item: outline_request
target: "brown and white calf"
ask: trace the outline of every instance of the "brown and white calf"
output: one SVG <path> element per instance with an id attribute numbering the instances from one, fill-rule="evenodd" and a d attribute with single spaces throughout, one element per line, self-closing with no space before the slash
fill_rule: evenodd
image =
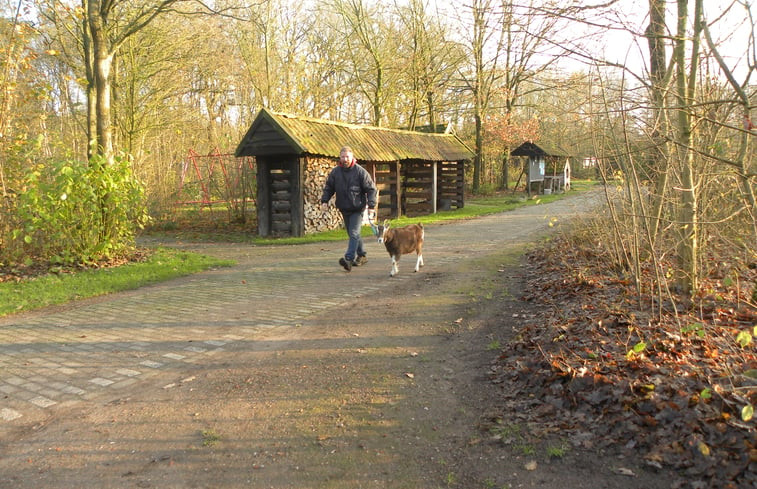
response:
<path id="1" fill-rule="evenodd" d="M 378 242 L 383 243 L 391 258 L 392 267 L 390 272 L 390 276 L 395 276 L 398 272 L 398 263 L 402 255 L 414 252 L 417 254 L 417 258 L 414 272 L 418 272 L 420 267 L 424 265 L 422 254 L 422 248 L 425 234 L 422 223 L 408 225 L 400 228 L 390 228 L 389 220 L 385 220 L 383 225 L 378 226 Z"/>

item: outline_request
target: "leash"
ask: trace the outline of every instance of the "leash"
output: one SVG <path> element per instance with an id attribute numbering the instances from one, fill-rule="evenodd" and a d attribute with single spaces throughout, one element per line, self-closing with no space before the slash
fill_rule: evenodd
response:
<path id="1" fill-rule="evenodd" d="M 378 232 L 378 227 L 374 221 L 371 217 L 371 213 L 369 209 L 368 214 L 368 221 L 372 231 L 374 237 L 379 237 Z M 377 188 L 376 193 L 376 205 L 374 209 L 373 216 L 376 217 L 378 216 L 378 212 L 379 196 L 380 191 Z M 373 176 L 375 182 L 375 173 Z M 375 166 L 374 169 L 375 172 Z"/>
<path id="2" fill-rule="evenodd" d="M 375 209 L 373 213 L 371 213 L 369 209 L 368 214 L 368 221 L 371 228 L 372 232 L 375 237 L 378 237 L 378 227 L 375 223 L 373 218 L 371 216 L 376 214 L 376 213 Z"/>

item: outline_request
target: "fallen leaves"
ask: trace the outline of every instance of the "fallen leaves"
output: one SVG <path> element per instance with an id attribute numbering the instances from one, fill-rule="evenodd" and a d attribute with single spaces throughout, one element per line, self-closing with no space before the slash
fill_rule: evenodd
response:
<path id="1" fill-rule="evenodd" d="M 11 266 L 0 264 L 0 283 L 5 282 L 19 282 L 50 274 L 62 275 L 80 272 L 93 269 L 115 268 L 126 264 L 145 261 L 150 256 L 150 251 L 146 249 L 135 249 L 122 256 L 117 256 L 103 259 L 98 262 L 86 264 L 74 264 L 65 266 L 52 263 L 33 257 L 27 257 L 26 263 L 17 263 Z"/>
<path id="2" fill-rule="evenodd" d="M 753 336 L 757 313 L 747 294 L 756 287 L 757 269 L 740 270 L 739 287 L 727 287 L 715 280 L 705 285 L 712 293 L 685 306 L 659 303 L 654 295 L 639 294 L 628 278 L 614 278 L 611 271 L 599 268 L 591 250 L 576 250 L 558 240 L 528 255 L 527 278 L 524 300 L 539 307 L 537 317 L 513 314 L 508 320 L 507 329 L 514 321 L 516 338 L 505 347 L 491 369 L 491 381 L 501 386 L 505 405 L 544 427 L 555 426 L 575 445 L 588 449 L 625 448 L 641 454 L 651 467 L 677 469 L 684 479 L 681 487 L 716 486 L 751 487 L 757 484 L 757 441 L 754 407 L 757 403 L 757 361 Z"/>

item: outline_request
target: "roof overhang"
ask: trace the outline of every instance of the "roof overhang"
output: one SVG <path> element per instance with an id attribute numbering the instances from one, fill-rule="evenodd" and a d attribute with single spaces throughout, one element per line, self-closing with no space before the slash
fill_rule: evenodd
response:
<path id="1" fill-rule="evenodd" d="M 278 154 L 317 155 L 337 158 L 342 146 L 350 146 L 358 160 L 381 162 L 405 160 L 447 161 L 464 161 L 472 158 L 475 154 L 454 134 L 425 133 L 337 122 L 320 119 L 300 117 L 274 112 L 264 108 L 258 114 L 235 151 L 236 156 L 261 156 Z"/>

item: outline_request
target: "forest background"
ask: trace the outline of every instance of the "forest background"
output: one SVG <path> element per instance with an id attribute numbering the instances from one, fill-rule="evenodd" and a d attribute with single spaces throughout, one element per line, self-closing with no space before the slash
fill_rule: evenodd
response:
<path id="1" fill-rule="evenodd" d="M 232 153 L 260 107 L 297 115 L 396 128 L 449 124 L 477 153 L 467 173 L 469 190 L 475 194 L 510 187 L 521 171 L 509 158 L 510 150 L 528 139 L 574 156 L 574 171 L 580 175 L 585 164 L 595 174 L 619 184 L 624 193 L 612 205 L 612 259 L 637 278 L 647 262 L 687 295 L 698 292 L 700 278 L 710 272 L 714 250 L 734 258 L 734 270 L 754 264 L 757 238 L 754 147 L 755 49 L 753 6 L 742 0 L 712 2 L 677 0 L 582 2 L 468 0 L 463 2 L 334 0 L 320 2 L 156 0 L 4 1 L 0 2 L 0 194 L 0 264 L 32 260 L 71 263 L 93 261 L 129 250 L 137 228 L 174 210 L 190 154 Z"/>

